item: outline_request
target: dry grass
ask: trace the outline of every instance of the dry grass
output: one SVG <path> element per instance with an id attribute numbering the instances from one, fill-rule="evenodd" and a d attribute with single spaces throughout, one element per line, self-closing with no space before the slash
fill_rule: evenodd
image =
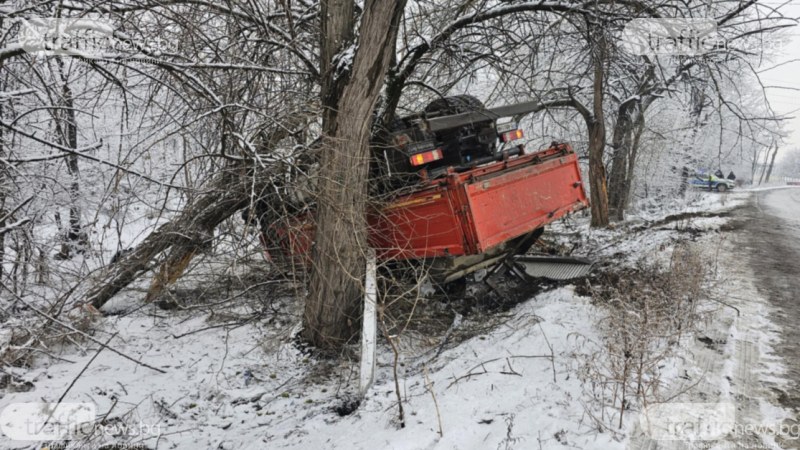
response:
<path id="1" fill-rule="evenodd" d="M 606 273 L 589 283 L 588 290 L 594 301 L 606 312 L 598 322 L 604 341 L 592 351 L 582 356 L 580 375 L 595 403 L 587 406 L 587 411 L 601 429 L 622 429 L 624 412 L 637 405 L 643 407 L 664 399 L 662 372 L 665 360 L 674 356 L 684 336 L 692 334 L 705 317 L 697 305 L 704 297 L 704 284 L 708 268 L 696 251 L 687 246 L 677 246 L 667 269 L 651 264 L 643 264 L 636 268 Z"/>

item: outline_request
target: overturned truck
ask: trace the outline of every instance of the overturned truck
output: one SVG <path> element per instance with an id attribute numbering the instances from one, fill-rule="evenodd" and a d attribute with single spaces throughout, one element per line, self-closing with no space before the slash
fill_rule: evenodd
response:
<path id="1" fill-rule="evenodd" d="M 526 253 L 543 231 L 546 225 L 588 205 L 576 154 L 569 144 L 555 142 L 545 149 L 527 153 L 521 141 L 525 134 L 518 126 L 519 118 L 539 107 L 535 102 L 517 104 L 488 109 L 472 96 L 455 96 L 433 101 L 423 112 L 398 119 L 390 131 L 388 145 L 376 146 L 372 170 L 384 180 L 382 201 L 367 212 L 370 244 L 381 261 L 402 261 L 425 264 L 428 274 L 435 282 L 444 284 Z M 294 271 L 308 269 L 315 230 L 310 209 L 284 220 L 272 221 L 267 214 L 260 215 L 261 237 L 267 257 L 283 270 Z M 541 270 L 541 259 L 530 263 L 532 270 Z M 560 259 L 553 264 L 575 263 Z M 499 124 L 500 118 L 512 118 Z"/>

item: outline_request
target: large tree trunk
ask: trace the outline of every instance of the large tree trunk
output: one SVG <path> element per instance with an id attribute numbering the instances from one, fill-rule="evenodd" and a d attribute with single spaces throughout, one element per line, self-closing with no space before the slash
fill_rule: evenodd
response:
<path id="1" fill-rule="evenodd" d="M 620 107 L 612 138 L 612 146 L 615 150 L 609 182 L 609 211 L 612 218 L 619 221 L 624 220 L 625 212 L 627 210 L 632 188 L 633 178 L 639 146 L 645 123 L 645 112 L 651 101 L 646 101 Z"/>
<path id="2" fill-rule="evenodd" d="M 611 173 L 609 177 L 609 210 L 611 217 L 615 220 L 623 220 L 624 216 L 625 202 L 623 198 L 626 187 L 628 167 L 630 154 L 629 145 L 632 126 L 632 111 L 629 103 L 624 103 L 618 108 L 617 117 L 613 131 L 611 145 L 614 152 L 612 160 Z"/>
<path id="3" fill-rule="evenodd" d="M 360 27 L 358 44 L 349 78 L 342 87 L 332 122 L 324 124 L 325 136 L 318 189 L 316 238 L 312 256 L 313 263 L 304 317 L 304 337 L 315 346 L 330 349 L 337 348 L 350 339 L 357 329 L 367 242 L 366 209 L 369 160 L 369 144 L 373 111 L 384 80 L 395 45 L 398 25 L 406 0 L 366 0 L 364 6 Z M 350 9 L 341 3 L 353 3 L 353 0 L 331 0 L 327 2 L 327 13 L 322 15 L 323 29 L 340 36 L 346 34 L 340 27 L 349 20 L 345 17 L 337 17 L 334 12 L 340 11 L 346 14 Z M 327 87 L 322 87 L 323 95 L 331 90 Z M 324 48 L 331 43 L 322 43 Z M 323 101 L 330 100 L 330 94 Z"/>
<path id="4" fill-rule="evenodd" d="M 608 197 L 606 171 L 603 161 L 606 139 L 606 132 L 603 105 L 603 93 L 607 47 L 606 37 L 602 34 L 597 41 L 593 59 L 594 70 L 593 91 L 593 108 L 591 120 L 588 124 L 589 134 L 589 173 L 591 192 L 591 226 L 596 227 L 605 227 L 609 225 Z M 601 29 L 598 33 L 604 33 Z"/>
<path id="5" fill-rule="evenodd" d="M 6 214 L 7 188 L 7 178 L 9 174 L 7 165 L 3 165 L 0 169 L 0 230 L 6 226 L 4 218 Z M 5 233 L 0 233 L 0 282 L 3 282 L 5 255 Z M 0 126 L 0 158 L 5 159 L 7 156 L 5 144 L 5 129 Z M 6 90 L 6 81 L 8 74 L 3 72 L 4 64 L 3 60 L 0 60 L 0 71 L 4 76 L 0 77 L 0 93 Z M 4 120 L 4 111 L 3 102 L 0 102 L 0 120 Z M 0 29 L 2 27 L 4 19 L 0 18 Z"/>
<path id="6" fill-rule="evenodd" d="M 353 43 L 355 22 L 355 2 L 345 0 L 332 0 L 320 2 L 321 31 L 320 52 L 321 96 L 322 112 L 323 134 L 327 136 L 335 135 L 339 100 L 348 81 L 351 67 L 337 59 L 337 55 L 342 55 L 344 50 Z"/>
<path id="7" fill-rule="evenodd" d="M 629 151 L 627 172 L 627 176 L 621 196 L 620 200 L 623 210 L 623 215 L 628 206 L 630 199 L 633 186 L 635 170 L 638 155 L 638 151 L 640 147 L 641 139 L 645 126 L 645 121 L 644 110 L 642 110 L 636 119 L 629 147 Z"/>

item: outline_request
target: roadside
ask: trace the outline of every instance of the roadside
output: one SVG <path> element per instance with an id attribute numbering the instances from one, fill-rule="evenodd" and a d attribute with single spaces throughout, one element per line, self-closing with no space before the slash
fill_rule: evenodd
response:
<path id="1" fill-rule="evenodd" d="M 742 231 L 736 235 L 739 255 L 744 255 L 754 277 L 757 290 L 761 297 L 767 299 L 770 305 L 769 320 L 779 327 L 779 341 L 774 344 L 774 353 L 780 357 L 784 372 L 776 377 L 765 377 L 763 383 L 778 403 L 792 413 L 789 423 L 796 425 L 800 422 L 800 343 L 800 268 L 800 189 L 789 188 L 755 193 L 748 207 L 741 209 L 737 215 L 743 222 Z M 800 448 L 800 441 L 784 439 L 781 443 L 783 448 Z"/>
<path id="2" fill-rule="evenodd" d="M 721 226 L 718 233 L 708 235 L 698 241 L 714 273 L 713 284 L 710 288 L 710 300 L 723 306 L 695 342 L 687 346 L 686 375 L 670 388 L 674 395 L 666 395 L 670 400 L 661 410 L 671 412 L 678 422 L 692 416 L 692 425 L 710 433 L 699 437 L 695 429 L 680 440 L 673 429 L 661 431 L 660 439 L 652 439 L 653 431 L 643 432 L 641 426 L 634 432 L 629 449 L 693 449 L 698 448 L 799 449 L 798 433 L 800 350 L 796 345 L 800 337 L 800 306 L 796 301 L 799 289 L 800 227 L 800 190 L 764 190 L 750 193 L 746 203 L 732 212 L 729 222 Z M 706 413 L 721 412 L 723 417 L 702 417 Z"/>
<path id="3" fill-rule="evenodd" d="M 763 192 L 754 195 L 753 202 L 749 207 L 742 209 L 739 215 L 745 222 L 740 243 L 743 253 L 747 255 L 749 264 L 759 282 L 756 284 L 761 295 L 769 300 L 774 310 L 770 317 L 781 328 L 781 344 L 777 348 L 777 353 L 783 358 L 786 370 L 785 376 L 789 383 L 784 389 L 774 388 L 782 405 L 794 411 L 795 415 L 800 414 L 800 344 L 800 302 L 800 189 L 789 189 Z"/>
<path id="4" fill-rule="evenodd" d="M 619 397 L 613 331 L 626 321 L 582 283 L 543 287 L 502 309 L 461 311 L 459 305 L 422 298 L 411 306 L 413 320 L 443 323 L 419 330 L 412 327 L 392 338 L 399 349 L 396 363 L 391 345 L 381 338 L 375 384 L 362 402 L 355 398 L 357 350 L 330 361 L 298 347 L 294 341 L 302 310 L 292 291 L 264 279 L 262 263 L 253 261 L 224 288 L 207 289 L 201 276 L 183 280 L 173 293 L 187 300 L 183 310 L 164 312 L 151 306 L 129 309 L 140 302 L 141 293 L 129 290 L 117 300 L 119 316 L 103 318 L 96 335 L 103 338 L 119 333 L 110 346 L 135 359 L 153 365 L 167 373 L 150 370 L 107 350 L 101 353 L 88 342 L 53 349 L 60 360 L 39 358 L 32 367 L 13 372 L 24 388 L 5 386 L 0 409 L 14 402 L 55 401 L 68 390 L 67 401 L 93 402 L 102 419 L 86 442 L 142 444 L 145 448 L 376 448 L 510 448 L 654 449 L 693 448 L 684 441 L 654 441 L 638 428 L 640 404 Z M 702 273 L 711 275 L 701 291 L 713 297 L 682 304 L 696 319 L 691 328 L 663 337 L 643 385 L 654 389 L 646 397 L 661 401 L 735 405 L 748 424 L 766 424 L 781 420 L 785 414 L 771 403 L 797 390 L 782 382 L 781 358 L 771 350 L 778 345 L 778 328 L 771 324 L 772 308 L 763 298 L 759 279 L 740 248 L 750 244 L 749 225 L 749 192 L 724 195 L 698 194 L 690 207 L 667 208 L 610 230 L 590 230 L 584 217 L 567 220 L 549 235 L 553 245 L 608 263 L 600 269 L 610 273 L 653 275 L 643 264 L 655 267 L 686 263 L 680 275 L 664 278 L 673 283 L 691 277 L 692 258 L 701 258 Z M 780 448 L 770 436 L 749 433 L 745 436 L 726 436 L 715 444 L 733 443 L 743 448 Z M 649 278 L 640 287 L 658 290 L 660 278 Z M 30 448 L 29 443 L 0 442 L 2 448 Z M 672 306 L 668 289 L 660 289 L 661 305 Z M 398 392 L 404 408 L 404 428 L 399 421 Z M 652 338 L 651 329 L 637 329 Z"/>

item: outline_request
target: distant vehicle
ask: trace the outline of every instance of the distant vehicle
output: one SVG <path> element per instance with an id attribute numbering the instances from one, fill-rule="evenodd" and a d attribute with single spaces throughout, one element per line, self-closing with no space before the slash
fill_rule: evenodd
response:
<path id="1" fill-rule="evenodd" d="M 800 186 L 800 178 L 790 178 L 786 177 L 785 180 L 786 184 L 790 186 Z"/>
<path id="2" fill-rule="evenodd" d="M 689 184 L 693 187 L 700 189 L 705 189 L 710 191 L 725 192 L 734 188 L 736 184 L 734 180 L 726 179 L 704 171 L 698 171 L 693 178 L 689 179 Z"/>

